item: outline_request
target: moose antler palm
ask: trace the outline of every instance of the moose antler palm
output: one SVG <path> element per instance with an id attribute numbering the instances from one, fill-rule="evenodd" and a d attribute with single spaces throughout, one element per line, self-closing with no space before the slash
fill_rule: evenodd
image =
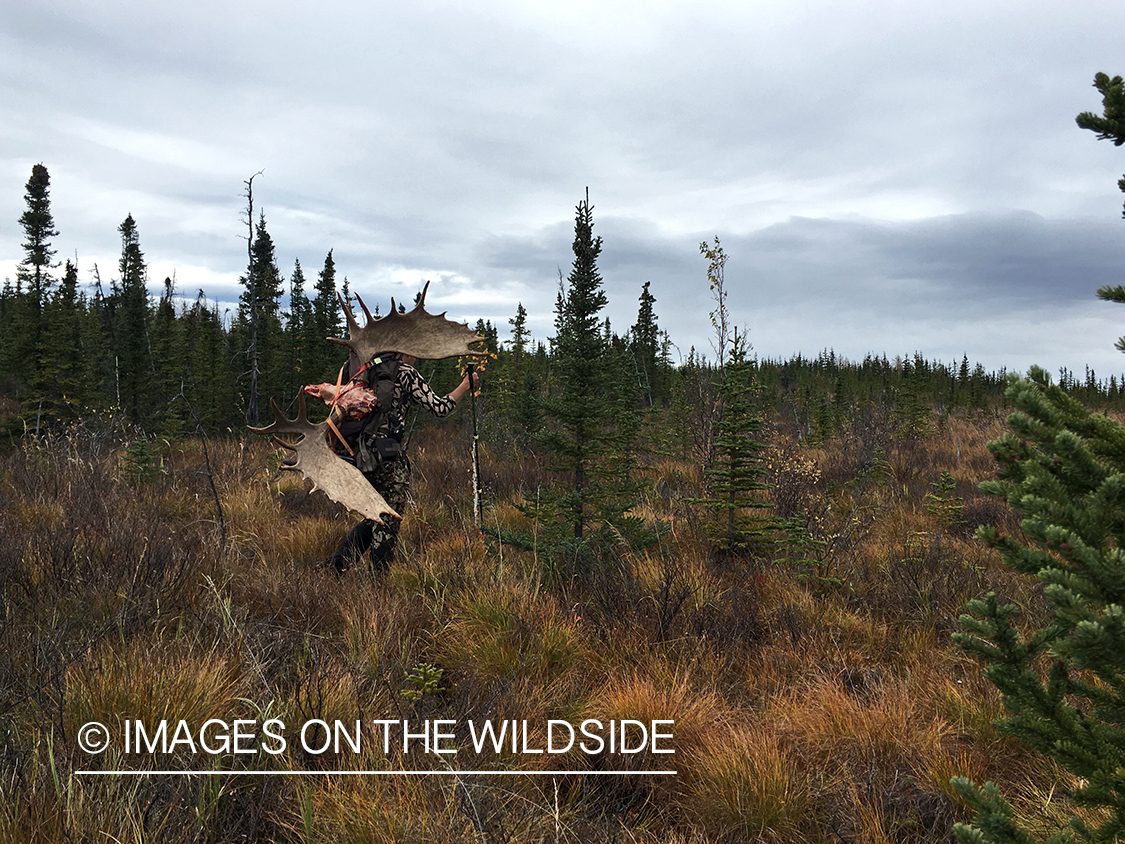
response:
<path id="1" fill-rule="evenodd" d="M 466 324 L 454 322 L 445 317 L 445 312 L 434 315 L 424 309 L 426 294 L 429 286 L 427 282 L 414 309 L 400 314 L 392 297 L 390 313 L 380 318 L 373 317 L 358 294 L 356 298 L 366 317 L 366 324 L 360 327 L 349 304 L 341 296 L 340 301 L 346 315 L 349 332 L 349 339 L 327 338 L 333 342 L 351 349 L 361 363 L 382 352 L 396 352 L 422 359 L 435 360 L 464 355 L 479 355 L 485 352 L 471 348 L 484 339 Z"/>
<path id="2" fill-rule="evenodd" d="M 328 444 L 328 422 L 312 423 L 307 416 L 305 397 L 300 394 L 297 418 L 288 420 L 275 401 L 270 399 L 276 421 L 263 428 L 249 428 L 253 433 L 273 435 L 271 442 L 296 454 L 296 460 L 284 462 L 281 469 L 299 471 L 313 481 L 314 489 L 319 488 L 331 499 L 381 524 L 385 515 L 401 518 L 387 503 L 355 466 L 339 458 Z M 288 442 L 277 435 L 297 435 L 301 438 L 294 443 Z"/>

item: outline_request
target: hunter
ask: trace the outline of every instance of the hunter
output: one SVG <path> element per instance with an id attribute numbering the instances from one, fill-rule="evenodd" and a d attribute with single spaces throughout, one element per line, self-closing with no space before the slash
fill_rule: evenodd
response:
<path id="1" fill-rule="evenodd" d="M 339 442 L 337 452 L 345 460 L 353 462 L 372 486 L 400 516 L 404 515 L 410 488 L 410 464 L 406 453 L 405 426 L 408 404 L 413 403 L 440 417 L 449 416 L 468 392 L 479 388 L 479 374 L 471 373 L 446 397 L 438 397 L 415 367 L 416 357 L 395 352 L 380 352 L 364 366 L 355 366 L 359 359 L 351 353 L 340 385 L 325 383 L 305 386 L 304 392 L 331 404 L 339 415 L 338 432 L 353 452 L 349 455 Z M 337 549 L 322 565 L 343 574 L 368 552 L 371 572 L 378 576 L 385 575 L 394 556 L 400 519 L 384 518 L 381 524 L 366 517 L 351 530 Z"/>
<path id="2" fill-rule="evenodd" d="M 433 360 L 485 354 L 479 347 L 484 339 L 465 324 L 425 311 L 426 284 L 411 312 L 399 311 L 392 297 L 390 313 L 374 319 L 360 297 L 355 297 L 367 320 L 360 327 L 348 302 L 340 299 L 347 321 L 348 339 L 326 338 L 349 349 L 348 359 L 335 384 L 307 385 L 298 395 L 298 417 L 290 421 L 271 398 L 275 421 L 266 427 L 250 427 L 251 432 L 272 436 L 273 443 L 293 453 L 280 468 L 301 473 L 332 499 L 364 517 L 325 562 L 342 575 L 368 550 L 373 573 L 385 574 L 392 559 L 403 509 L 409 496 L 410 468 L 404 443 L 405 417 L 409 402 L 421 405 L 440 417 L 451 413 L 465 394 L 478 388 L 479 377 L 470 372 L 447 397 L 438 398 L 413 366 L 417 359 Z M 305 395 L 315 396 L 331 404 L 329 418 L 316 424 L 308 419 Z"/>

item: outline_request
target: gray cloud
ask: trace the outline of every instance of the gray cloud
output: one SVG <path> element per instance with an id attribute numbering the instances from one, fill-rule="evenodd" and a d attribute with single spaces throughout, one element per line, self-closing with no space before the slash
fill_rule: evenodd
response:
<path id="1" fill-rule="evenodd" d="M 1030 362 L 1081 369 L 1085 360 L 1108 372 L 1123 368 L 1114 350 L 1116 309 L 1094 301 L 1096 287 L 1118 282 L 1125 263 L 1125 239 L 1116 220 L 1048 220 L 1022 211 L 1005 214 L 972 214 L 894 223 L 857 219 L 843 220 L 796 218 L 742 236 L 719 233 L 729 259 L 726 271 L 730 310 L 762 355 L 779 356 L 830 348 L 854 358 L 869 353 L 910 354 L 916 351 L 945 360 L 967 354 L 994 367 L 1025 368 Z M 609 217 L 594 224 L 604 239 L 601 267 L 611 301 L 609 314 L 617 330 L 625 330 L 635 317 L 641 284 L 651 280 L 661 324 L 684 350 L 691 346 L 710 352 L 709 312 L 712 308 L 698 244 L 709 235 L 672 235 L 650 222 Z M 538 312 L 548 312 L 554 300 L 555 266 L 568 272 L 570 230 L 560 223 L 537 236 L 491 241 L 479 259 L 483 278 L 500 268 L 511 278 L 538 278 L 541 285 L 528 289 Z M 1042 323 L 1083 319 L 1083 333 L 1061 330 L 1044 336 Z M 1022 320 L 1029 324 L 1022 336 L 1012 328 Z M 1071 348 L 1063 351 L 1057 346 L 1065 337 Z"/>

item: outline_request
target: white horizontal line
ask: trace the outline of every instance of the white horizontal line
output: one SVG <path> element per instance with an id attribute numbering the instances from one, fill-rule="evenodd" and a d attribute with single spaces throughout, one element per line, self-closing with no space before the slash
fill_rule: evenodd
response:
<path id="1" fill-rule="evenodd" d="M 116 775 L 152 776 L 217 776 L 228 775 L 267 776 L 303 775 L 316 776 L 363 775 L 386 776 L 390 775 L 423 776 L 463 776 L 480 775 L 503 776 L 550 776 L 667 775 L 677 775 L 676 770 L 615 771 L 583 771 L 561 770 L 535 771 L 457 770 L 349 770 L 333 771 L 223 770 L 208 771 L 172 770 L 77 770 L 74 774 L 99 776 Z"/>

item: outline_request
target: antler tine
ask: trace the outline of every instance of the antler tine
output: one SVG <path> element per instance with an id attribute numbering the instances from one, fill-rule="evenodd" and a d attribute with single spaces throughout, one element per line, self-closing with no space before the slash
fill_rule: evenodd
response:
<path id="1" fill-rule="evenodd" d="M 424 308 L 425 301 L 428 290 L 430 284 L 430 280 L 427 280 L 421 293 L 417 305 L 416 303 L 415 309 L 420 309 Z"/>
<path id="2" fill-rule="evenodd" d="M 359 327 L 349 302 L 346 301 L 340 293 L 337 293 L 337 297 L 345 313 L 349 328 L 349 334 L 351 334 L 353 329 L 358 332 Z"/>
<path id="3" fill-rule="evenodd" d="M 271 398 L 270 402 L 275 418 L 271 424 L 263 427 L 248 427 L 252 432 L 262 434 L 295 434 L 306 435 L 311 434 L 317 426 L 308 421 L 304 395 L 300 394 L 298 400 L 298 416 L 291 420 L 287 418 L 275 400 Z"/>
<path id="4" fill-rule="evenodd" d="M 297 447 L 283 440 L 279 437 L 273 436 L 270 441 L 275 445 L 295 453 L 298 455 L 297 459 L 291 463 L 283 462 L 280 468 L 283 470 L 299 470 L 300 456 L 299 451 Z"/>
<path id="5" fill-rule="evenodd" d="M 394 298 L 392 295 L 391 300 L 391 305 L 389 315 L 390 316 L 397 314 L 397 306 Z"/>
<path id="6" fill-rule="evenodd" d="M 373 320 L 372 315 L 360 296 L 356 293 L 356 299 L 363 311 L 365 315 L 367 324 L 370 324 Z"/>
<path id="7" fill-rule="evenodd" d="M 275 400 L 271 396 L 270 405 L 275 417 L 273 422 L 268 425 L 261 427 L 257 427 L 247 426 L 250 431 L 263 434 L 275 430 L 278 424 L 288 422 Z"/>

